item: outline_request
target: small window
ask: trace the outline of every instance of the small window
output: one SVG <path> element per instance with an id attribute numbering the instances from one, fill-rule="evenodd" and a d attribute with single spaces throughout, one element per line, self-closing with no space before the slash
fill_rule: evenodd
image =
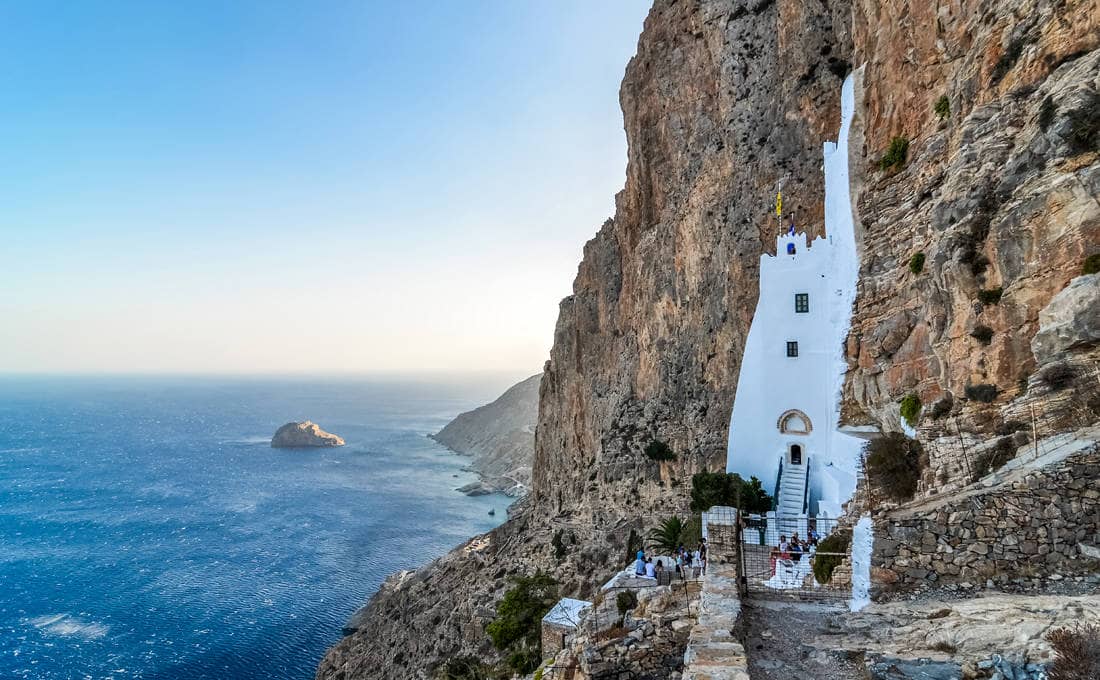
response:
<path id="1" fill-rule="evenodd" d="M 787 357 L 798 357 L 798 341 L 787 341 L 786 346 L 786 353 Z"/>
<path id="2" fill-rule="evenodd" d="M 795 309 L 796 313 L 809 313 L 809 295 L 805 293 L 795 294 Z"/>

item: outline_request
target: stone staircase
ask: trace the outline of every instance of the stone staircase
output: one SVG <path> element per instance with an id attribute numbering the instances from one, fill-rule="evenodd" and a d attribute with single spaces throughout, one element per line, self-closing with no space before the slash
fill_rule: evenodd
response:
<path id="1" fill-rule="evenodd" d="M 808 476 L 808 466 L 804 463 L 798 465 L 784 464 L 782 474 L 780 478 L 780 488 L 776 511 L 777 515 L 784 516 L 794 516 L 803 514 L 803 506 Z"/>
<path id="2" fill-rule="evenodd" d="M 749 680 L 747 657 L 744 648 L 732 632 L 740 616 L 740 597 L 738 589 L 736 569 L 733 564 L 715 564 L 708 567 L 708 574 L 703 578 L 700 596 L 698 618 L 691 632 L 685 653 L 682 680 Z"/>

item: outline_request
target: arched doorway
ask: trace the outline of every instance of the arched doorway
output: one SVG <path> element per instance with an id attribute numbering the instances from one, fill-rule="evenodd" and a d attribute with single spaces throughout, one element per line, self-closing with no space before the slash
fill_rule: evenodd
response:
<path id="1" fill-rule="evenodd" d="M 790 465 L 802 465 L 802 447 L 797 444 L 792 444 L 789 449 Z"/>

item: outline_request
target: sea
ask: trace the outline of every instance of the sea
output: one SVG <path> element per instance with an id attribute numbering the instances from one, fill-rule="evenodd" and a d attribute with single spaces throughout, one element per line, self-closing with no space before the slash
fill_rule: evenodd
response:
<path id="1" fill-rule="evenodd" d="M 497 377 L 266 378 L 201 377 L 0 377 L 0 679 L 309 680 L 326 648 L 339 640 L 344 623 L 393 571 L 417 568 L 504 520 L 510 499 L 499 495 L 468 497 L 455 490 L 477 478 L 463 467 L 469 461 L 426 438 L 460 412 L 493 400 L 511 381 Z M 292 450 L 270 448 L 270 435 L 286 421 L 310 419 L 347 440 L 341 448 Z"/>

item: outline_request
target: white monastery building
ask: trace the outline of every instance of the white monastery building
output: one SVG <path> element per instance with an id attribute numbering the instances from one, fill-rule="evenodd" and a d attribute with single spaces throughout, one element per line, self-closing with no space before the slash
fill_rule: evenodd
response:
<path id="1" fill-rule="evenodd" d="M 854 108 L 853 78 L 849 75 L 842 88 L 842 123 L 837 143 L 824 143 L 825 203 L 825 235 L 807 243 L 806 233 L 788 229 L 776 238 L 776 255 L 761 255 L 758 302 L 745 347 L 730 424 L 726 471 L 759 478 L 768 491 L 776 495 L 776 515 L 839 517 L 842 505 L 854 492 L 861 440 L 837 432 L 841 383 L 846 369 L 842 348 L 848 333 L 858 274 L 858 261 L 849 188 L 848 159 L 848 135 Z"/>

